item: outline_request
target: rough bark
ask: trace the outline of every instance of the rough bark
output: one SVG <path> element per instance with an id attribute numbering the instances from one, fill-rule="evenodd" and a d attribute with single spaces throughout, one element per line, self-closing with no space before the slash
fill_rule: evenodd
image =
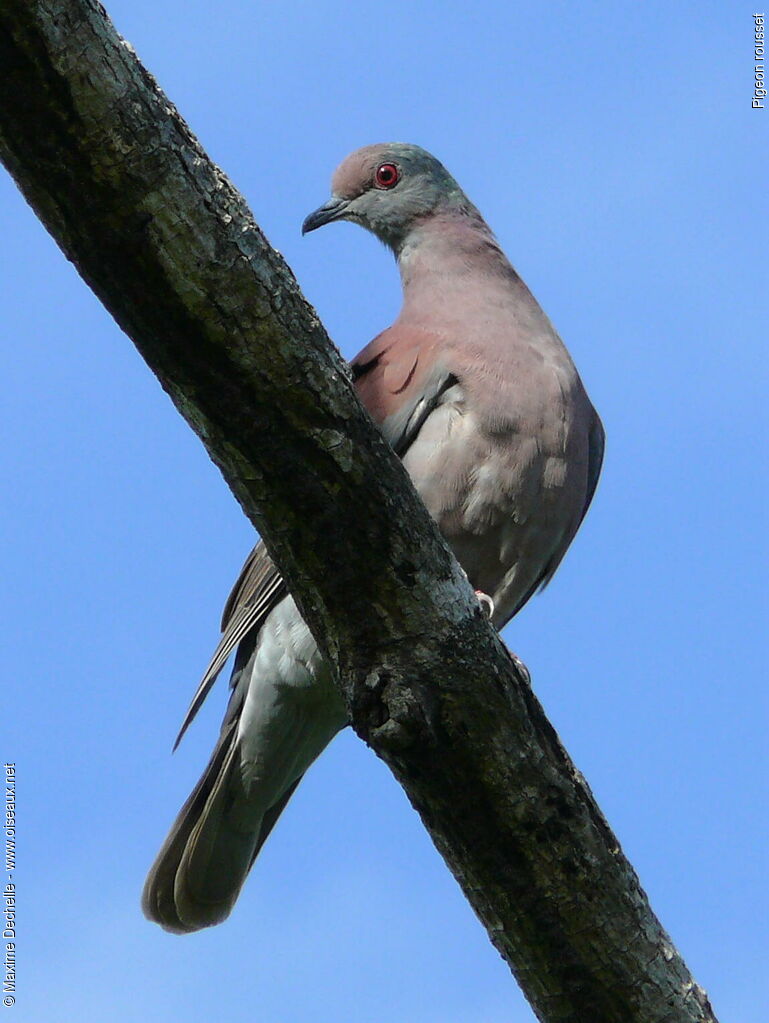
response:
<path id="1" fill-rule="evenodd" d="M 431 522 L 402 467 L 357 402 L 343 363 L 280 256 L 269 247 L 238 192 L 207 158 L 183 121 L 94 0 L 3 0 L 0 17 L 0 156 L 50 233 L 134 343 L 205 446 L 280 566 L 317 639 L 335 667 L 356 731 L 393 770 L 501 954 L 509 963 L 540 1021 L 648 1023 L 715 1020 L 708 1002 L 652 912 L 633 870 L 530 690 L 475 603 L 467 582 Z"/>

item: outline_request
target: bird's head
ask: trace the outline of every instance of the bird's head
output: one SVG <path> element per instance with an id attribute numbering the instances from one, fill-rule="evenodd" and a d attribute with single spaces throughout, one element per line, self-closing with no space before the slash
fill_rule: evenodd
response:
<path id="1" fill-rule="evenodd" d="M 456 182 L 437 159 L 418 146 L 402 143 L 387 143 L 363 147 L 349 155 L 336 170 L 332 179 L 332 194 L 329 200 L 305 219 L 302 228 L 304 234 L 332 221 L 345 220 L 359 224 L 369 230 L 397 253 L 413 227 L 426 218 L 442 210 L 468 208 L 469 203 Z"/>

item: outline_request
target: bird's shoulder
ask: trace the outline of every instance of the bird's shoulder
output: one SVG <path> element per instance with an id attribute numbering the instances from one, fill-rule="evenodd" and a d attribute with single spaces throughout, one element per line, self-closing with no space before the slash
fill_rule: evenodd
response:
<path id="1" fill-rule="evenodd" d="M 424 390 L 425 383 L 437 366 L 443 364 L 442 339 L 438 333 L 418 327 L 396 323 L 375 337 L 351 362 L 352 376 L 358 395 L 376 422 L 380 423 Z"/>
<path id="2" fill-rule="evenodd" d="M 395 451 L 402 456 L 413 441 L 430 413 L 457 390 L 457 376 L 453 371 L 450 349 L 441 333 L 416 326 L 396 323 L 374 339 L 351 363 L 354 384 L 361 400 Z"/>

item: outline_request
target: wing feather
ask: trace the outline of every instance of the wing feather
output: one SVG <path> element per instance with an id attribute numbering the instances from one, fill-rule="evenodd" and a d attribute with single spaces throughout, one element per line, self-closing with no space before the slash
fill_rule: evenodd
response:
<path id="1" fill-rule="evenodd" d="M 192 699 L 174 744 L 174 751 L 202 705 L 233 650 L 254 629 L 259 629 L 270 612 L 287 594 L 287 588 L 261 540 L 250 553 L 225 605 L 222 620 L 222 635 Z"/>

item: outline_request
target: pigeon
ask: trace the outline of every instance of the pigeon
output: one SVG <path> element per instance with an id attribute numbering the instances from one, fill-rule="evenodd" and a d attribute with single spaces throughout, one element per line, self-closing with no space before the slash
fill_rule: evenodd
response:
<path id="1" fill-rule="evenodd" d="M 303 221 L 303 234 L 335 221 L 350 221 L 368 229 L 394 253 L 402 282 L 403 304 L 396 322 L 371 341 L 350 364 L 359 399 L 404 464 L 420 496 L 499 630 L 554 574 L 591 503 L 602 464 L 605 433 L 570 356 L 546 315 L 507 259 L 483 217 L 442 164 L 423 148 L 401 142 L 362 147 L 346 158 L 333 174 L 331 198 Z M 233 651 L 230 698 L 216 746 L 206 769 L 179 813 L 147 877 L 142 898 L 144 914 L 170 932 L 186 933 L 219 923 L 229 915 L 254 860 L 307 769 L 349 719 L 334 677 L 261 541 L 250 554 L 224 608 L 221 639 L 184 719 L 177 745 Z"/>

